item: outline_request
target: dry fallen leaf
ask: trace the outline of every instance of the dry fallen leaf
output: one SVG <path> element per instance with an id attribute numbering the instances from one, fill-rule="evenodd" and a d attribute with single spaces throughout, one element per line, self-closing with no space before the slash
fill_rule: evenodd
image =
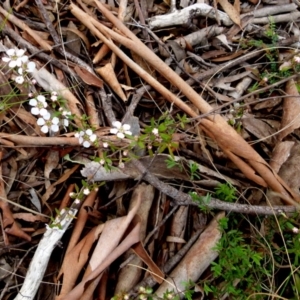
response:
<path id="1" fill-rule="evenodd" d="M 236 24 L 241 27 L 240 15 L 236 8 L 230 3 L 226 0 L 218 0 L 218 2 L 222 7 L 224 10 L 228 15 L 232 21 Z"/>
<path id="2" fill-rule="evenodd" d="M 103 81 L 95 75 L 90 72 L 89 71 L 85 69 L 80 67 L 78 65 L 74 67 L 74 70 L 77 74 L 86 84 L 90 85 L 100 88 L 104 87 L 103 86 Z"/>

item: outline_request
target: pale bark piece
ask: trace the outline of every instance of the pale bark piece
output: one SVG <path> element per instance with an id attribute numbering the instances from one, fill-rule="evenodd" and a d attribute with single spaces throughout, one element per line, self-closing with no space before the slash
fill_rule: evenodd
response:
<path id="1" fill-rule="evenodd" d="M 204 3 L 196 3 L 185 8 L 179 11 L 177 10 L 169 14 L 161 15 L 153 17 L 148 20 L 148 24 L 151 29 L 155 29 L 167 27 L 171 26 L 187 24 L 193 15 L 193 18 L 202 16 L 203 17 L 207 17 L 212 19 L 216 19 L 216 12 L 214 8 Z M 224 25 L 228 26 L 232 25 L 232 21 L 227 14 L 219 10 L 217 12 L 219 18 Z"/>
<path id="2" fill-rule="evenodd" d="M 252 82 L 252 78 L 250 77 L 245 77 L 236 85 L 235 90 L 235 91 L 229 93 L 228 95 L 233 98 L 236 99 L 242 96 L 242 95 L 247 89 L 251 83 Z"/>
<path id="3" fill-rule="evenodd" d="M 212 222 L 208 226 L 175 269 L 171 273 L 170 275 L 158 289 L 155 293 L 156 293 L 158 297 L 163 297 L 163 294 L 168 290 L 173 290 L 178 293 L 181 298 L 184 296 L 183 292 L 185 288 L 184 283 L 189 281 L 196 282 L 204 271 L 209 267 L 210 263 L 216 259 L 218 255 L 217 251 L 213 249 L 221 238 L 221 233 L 218 227 L 218 220 L 219 220 L 226 215 L 223 212 L 218 214 Z"/>
<path id="4" fill-rule="evenodd" d="M 293 12 L 286 14 L 276 15 L 272 16 L 272 22 L 276 23 L 289 22 L 297 22 L 300 16 L 300 12 L 298 11 L 293 11 Z M 261 18 L 254 18 L 253 20 L 253 24 L 269 24 L 270 22 L 270 17 L 263 17 Z"/>
<path id="5" fill-rule="evenodd" d="M 276 173 L 278 173 L 283 163 L 287 160 L 290 155 L 291 150 L 295 143 L 296 142 L 290 141 L 283 141 L 285 142 L 281 142 L 276 145 L 272 153 L 272 157 L 270 161 L 270 165 Z"/>
<path id="6" fill-rule="evenodd" d="M 283 115 L 281 125 L 281 130 L 278 135 L 278 141 L 280 141 L 289 134 L 293 132 L 296 129 L 300 127 L 300 97 L 295 83 L 293 79 L 292 79 L 287 82 L 286 87 L 286 93 L 288 96 L 284 98 L 283 105 Z"/>
<path id="7" fill-rule="evenodd" d="M 216 25 L 211 25 L 213 26 L 208 26 L 195 32 L 193 32 L 183 37 L 177 37 L 175 41 L 180 44 L 182 48 L 186 49 L 187 45 L 194 46 L 198 44 L 205 38 L 209 39 L 210 38 L 214 36 L 218 35 L 224 32 L 225 31 L 225 27 L 221 27 Z"/>
<path id="8" fill-rule="evenodd" d="M 264 7 L 259 9 L 255 9 L 251 14 L 253 14 L 255 18 L 268 17 L 272 15 L 276 15 L 281 13 L 293 11 L 297 9 L 297 5 L 294 3 L 290 3 L 288 4 L 278 5 L 274 5 L 264 6 Z"/>
<path id="9" fill-rule="evenodd" d="M 132 261 L 130 261 L 131 266 L 126 266 L 122 268 L 120 272 L 118 277 L 118 281 L 116 286 L 115 293 L 116 294 L 123 291 L 128 291 L 135 286 L 138 282 L 142 273 L 142 269 L 140 268 L 143 264 L 142 260 L 138 257 L 134 257 Z M 138 188 L 142 191 L 143 197 L 142 204 L 137 211 L 137 215 L 138 215 L 141 221 L 140 240 L 142 241 L 145 239 L 149 213 L 151 208 L 154 197 L 154 189 L 151 185 L 141 184 Z M 130 204 L 130 210 L 134 205 L 137 200 L 136 195 L 137 195 L 136 190 L 132 197 Z M 129 252 L 126 255 L 128 258 L 131 252 Z"/>

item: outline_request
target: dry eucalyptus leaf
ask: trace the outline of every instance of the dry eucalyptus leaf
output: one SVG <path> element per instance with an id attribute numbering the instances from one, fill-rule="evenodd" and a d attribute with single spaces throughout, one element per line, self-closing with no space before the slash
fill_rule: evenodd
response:
<path id="1" fill-rule="evenodd" d="M 224 10 L 228 15 L 233 22 L 239 26 L 241 26 L 240 15 L 236 8 L 229 2 L 226 0 L 218 0 L 218 2 L 222 7 Z"/>

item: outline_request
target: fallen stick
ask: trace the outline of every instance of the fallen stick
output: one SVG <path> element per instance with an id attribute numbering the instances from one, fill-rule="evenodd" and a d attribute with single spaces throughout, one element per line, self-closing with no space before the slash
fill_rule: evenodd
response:
<path id="1" fill-rule="evenodd" d="M 167 27 L 171 26 L 187 24 L 193 18 L 201 17 L 215 19 L 217 18 L 216 14 L 216 10 L 211 6 L 204 3 L 196 3 L 185 8 L 181 10 L 176 10 L 172 13 L 163 15 L 155 16 L 149 19 L 148 20 L 148 24 L 150 29 L 154 29 Z M 222 11 L 218 10 L 217 9 L 218 17 L 225 26 L 229 26 L 233 24 L 233 23 L 227 14 Z"/>
<path id="2" fill-rule="evenodd" d="M 40 241 L 36 251 L 31 262 L 23 284 L 21 289 L 17 295 L 14 300 L 33 300 L 36 294 L 41 282 L 43 278 L 51 255 L 53 250 L 64 234 L 71 223 L 74 219 L 81 204 L 81 200 L 75 199 L 70 208 L 66 210 L 67 209 L 62 209 L 59 215 L 54 220 L 51 225 L 46 225 L 46 231 Z"/>

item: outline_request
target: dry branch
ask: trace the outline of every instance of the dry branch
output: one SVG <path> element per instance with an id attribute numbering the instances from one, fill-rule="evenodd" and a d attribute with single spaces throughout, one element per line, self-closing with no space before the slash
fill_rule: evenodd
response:
<path id="1" fill-rule="evenodd" d="M 196 3 L 198 4 L 191 5 L 179 11 L 175 11 L 169 14 L 162 15 L 153 17 L 148 20 L 148 24 L 151 29 L 163 28 L 171 26 L 188 24 L 192 18 L 196 18 L 201 16 L 207 18 L 215 19 L 217 18 L 215 9 L 212 7 L 204 3 Z M 225 26 L 229 26 L 232 25 L 232 21 L 224 11 L 217 10 L 218 17 Z"/>

